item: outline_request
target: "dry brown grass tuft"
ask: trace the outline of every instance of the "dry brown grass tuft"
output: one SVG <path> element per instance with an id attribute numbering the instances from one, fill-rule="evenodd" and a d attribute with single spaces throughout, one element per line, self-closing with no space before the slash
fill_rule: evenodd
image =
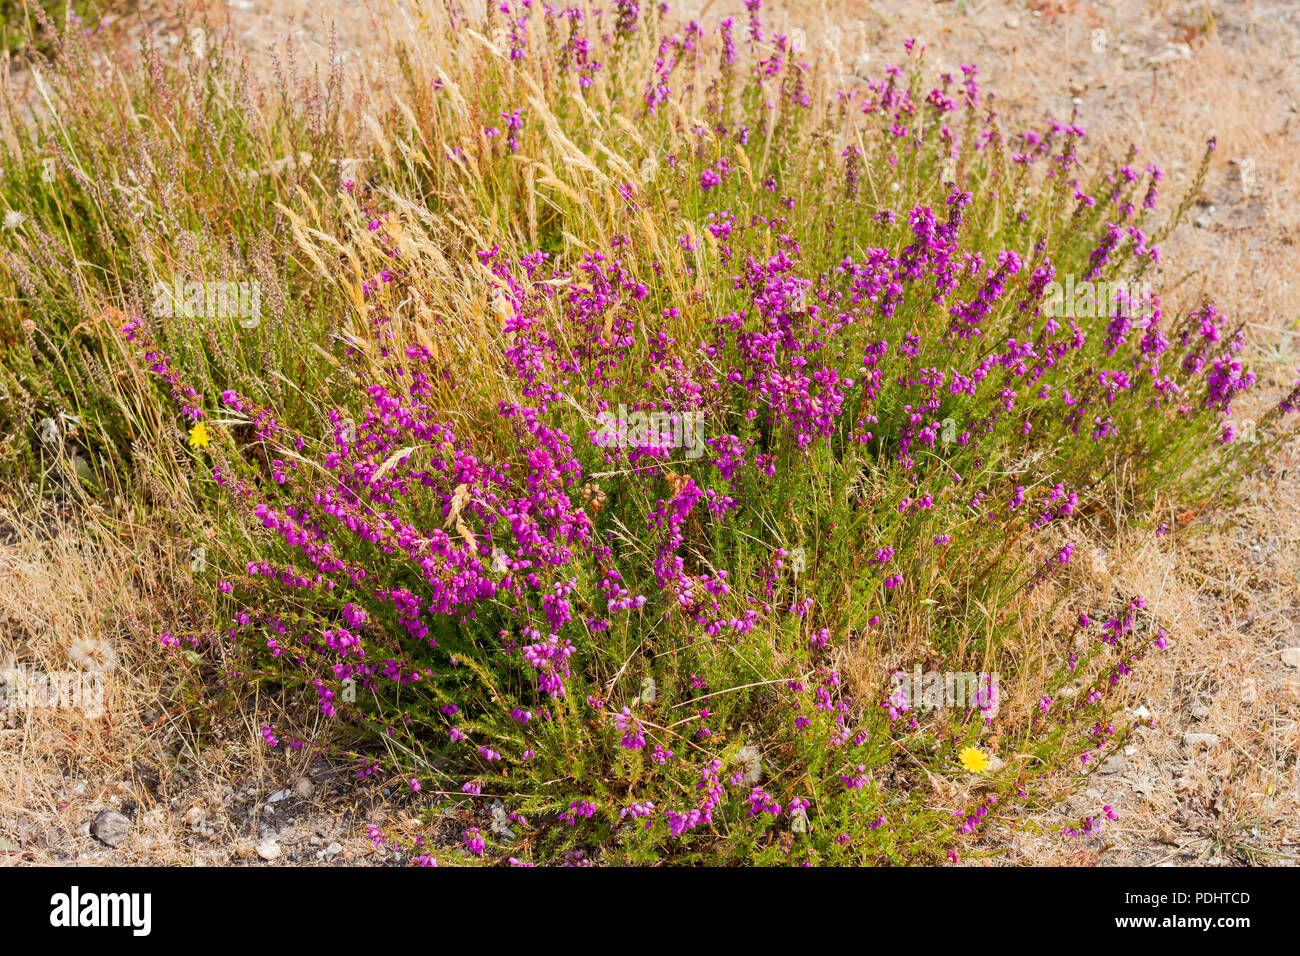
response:
<path id="1" fill-rule="evenodd" d="M 148 812 L 158 801 L 140 770 L 166 760 L 165 746 L 175 734 L 166 689 L 176 686 L 179 675 L 157 652 L 157 641 L 146 636 L 177 627 L 185 589 L 160 558 L 156 537 L 144 526 L 120 525 L 114 534 L 68 507 L 47 507 L 10 507 L 0 512 L 4 534 L 0 549 L 0 658 L 10 670 L 10 703 L 0 733 L 0 830 L 25 860 L 57 860 L 91 849 L 92 844 L 76 837 L 93 810 L 116 807 Z M 82 699 L 77 706 L 17 706 L 14 662 L 42 673 L 76 672 L 99 675 L 104 695 L 100 707 Z"/>
<path id="2" fill-rule="evenodd" d="M 158 522 L 135 522 L 72 504 L 0 509 L 0 669 L 9 697 L 0 697 L 0 863 L 197 865 L 257 860 L 256 844 L 273 833 L 284 862 L 315 859 L 337 841 L 329 860 L 377 859 L 360 831 L 368 820 L 382 819 L 372 792 L 358 793 L 306 749 L 287 760 L 267 760 L 260 732 L 261 719 L 283 720 L 276 696 L 250 700 L 233 715 L 218 706 L 209 675 L 193 673 L 184 658 L 163 654 L 158 635 L 203 626 L 202 611 L 190 600 L 190 543 L 173 539 Z M 97 674 L 104 696 L 34 704 L 16 697 L 18 686 L 39 690 L 38 674 Z M 91 822 L 103 809 L 123 813 L 131 823 L 126 839 L 114 849 L 91 836 Z"/>

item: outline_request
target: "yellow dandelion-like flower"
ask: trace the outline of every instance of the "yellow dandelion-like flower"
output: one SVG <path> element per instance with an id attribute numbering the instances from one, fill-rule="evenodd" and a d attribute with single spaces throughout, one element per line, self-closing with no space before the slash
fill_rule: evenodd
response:
<path id="1" fill-rule="evenodd" d="M 196 423 L 189 433 L 189 444 L 191 448 L 200 448 L 207 447 L 210 442 L 210 435 L 203 421 Z"/>
<path id="2" fill-rule="evenodd" d="M 978 748 L 968 746 L 959 753 L 959 759 L 965 769 L 972 772 L 981 773 L 988 769 L 990 762 L 988 755 Z"/>

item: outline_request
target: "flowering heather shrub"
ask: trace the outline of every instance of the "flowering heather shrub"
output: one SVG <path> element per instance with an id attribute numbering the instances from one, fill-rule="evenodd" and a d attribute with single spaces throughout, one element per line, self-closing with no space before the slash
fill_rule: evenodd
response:
<path id="1" fill-rule="evenodd" d="M 338 200 L 343 227 L 293 213 L 297 242 L 350 310 L 341 360 L 360 386 L 311 433 L 237 387 L 193 392 L 139 316 L 124 325 L 178 399 L 247 538 L 247 559 L 219 583 L 231 620 L 220 634 L 168 635 L 167 642 L 220 658 L 238 677 L 302 691 L 329 722 L 319 741 L 355 755 L 361 768 L 461 802 L 464 835 L 421 860 L 855 862 L 944 860 L 1037 797 L 1044 772 L 1059 765 L 1087 771 L 1130 731 L 1113 719 L 1115 687 L 1167 635 L 1136 593 L 1111 606 L 1082 606 L 1070 578 L 1084 524 L 1103 534 L 1116 507 L 1154 527 L 1161 501 L 1202 502 L 1229 491 L 1244 459 L 1229 424 L 1234 401 L 1255 382 L 1241 358 L 1242 340 L 1210 302 L 1175 317 L 1153 293 L 1049 315 L 1051 282 L 1134 283 L 1148 275 L 1179 212 L 1158 220 L 1159 170 L 1127 161 L 1084 183 L 1076 126 L 1005 134 L 970 65 L 929 87 L 919 47 L 875 83 L 849 85 L 829 62 L 809 64 L 763 24 L 759 0 L 747 0 L 745 18 L 673 31 L 661 11 L 631 3 L 567 10 L 504 2 L 476 25 L 453 3 L 416 34 L 400 59 L 410 87 L 367 184 L 348 182 Z M 1002 676 L 957 710 L 927 710 L 894 690 L 893 673 L 913 666 Z M 988 777 L 956 810 L 931 798 L 933 779 Z M 1294 395 L 1261 423 L 1262 447 L 1279 435 Z"/>

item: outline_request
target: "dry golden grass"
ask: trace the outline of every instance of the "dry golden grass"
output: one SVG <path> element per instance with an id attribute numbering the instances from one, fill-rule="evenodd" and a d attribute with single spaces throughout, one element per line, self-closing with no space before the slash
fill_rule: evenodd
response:
<path id="1" fill-rule="evenodd" d="M 155 541 L 146 528 L 126 526 L 107 536 L 73 506 L 58 510 L 48 506 L 42 509 L 16 507 L 0 514 L 5 533 L 0 548 L 0 660 L 25 662 L 42 672 L 100 672 L 103 680 L 102 714 L 76 707 L 42 706 L 8 710 L 0 731 L 0 831 L 7 843 L 22 850 L 20 859 L 59 860 L 91 847 L 77 832 L 98 809 L 136 806 L 147 813 L 158 801 L 140 776 L 139 769 L 159 762 L 177 732 L 162 689 L 178 680 L 146 636 L 159 627 L 174 626 L 184 593 L 161 560 Z"/>
<path id="2" fill-rule="evenodd" d="M 393 809 L 361 804 L 375 796 L 355 794 L 334 770 L 305 750 L 289 759 L 268 762 L 260 731 L 261 719 L 284 720 L 276 699 L 252 699 L 234 714 L 216 709 L 204 674 L 193 675 L 183 659 L 163 654 L 158 635 L 202 626 L 205 617 L 190 593 L 191 542 L 172 537 L 159 520 L 131 521 L 79 502 L 60 507 L 12 507 L 0 512 L 0 673 L 12 696 L 18 684 L 15 659 L 42 673 L 76 672 L 101 675 L 103 694 L 100 706 L 0 706 L 0 863 L 200 865 L 258 860 L 256 844 L 273 831 L 285 862 L 310 862 L 337 841 L 331 862 L 385 861 L 364 836 L 364 823 L 383 820 Z M 119 810 L 132 821 L 126 840 L 113 849 L 91 836 L 89 826 L 100 810 Z"/>

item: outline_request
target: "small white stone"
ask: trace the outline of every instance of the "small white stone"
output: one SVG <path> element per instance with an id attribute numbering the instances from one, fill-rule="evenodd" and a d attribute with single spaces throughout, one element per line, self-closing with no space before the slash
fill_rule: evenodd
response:
<path id="1" fill-rule="evenodd" d="M 1113 755 L 1105 760 L 1098 771 L 1103 774 L 1110 774 L 1122 772 L 1127 768 L 1127 759 L 1122 755 Z"/>
<path id="2" fill-rule="evenodd" d="M 124 841 L 129 833 L 131 825 L 129 819 L 116 811 L 102 810 L 93 820 L 91 824 L 91 831 L 96 838 L 109 846 L 117 847 Z"/>

